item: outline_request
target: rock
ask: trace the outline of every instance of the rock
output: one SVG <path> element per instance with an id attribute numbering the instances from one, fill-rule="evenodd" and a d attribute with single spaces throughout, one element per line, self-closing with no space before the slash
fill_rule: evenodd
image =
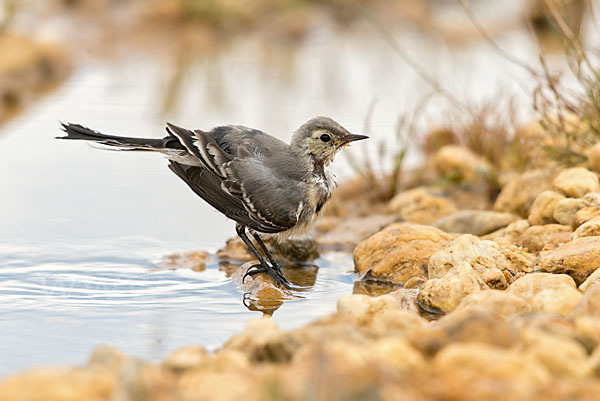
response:
<path id="1" fill-rule="evenodd" d="M 582 296 L 580 292 L 573 288 L 567 287 L 562 287 L 558 289 L 544 289 L 534 296 L 531 302 L 532 309 L 535 311 L 542 311 L 554 313 L 566 316 L 570 315 L 574 311 Z"/>
<path id="2" fill-rule="evenodd" d="M 591 317 L 596 319 L 600 319 L 600 284 L 596 283 L 588 288 L 581 299 L 579 303 L 576 307 L 574 314 L 576 317 L 580 317 L 584 316 Z"/>
<path id="3" fill-rule="evenodd" d="M 347 217 L 339 220 L 337 225 L 332 229 L 325 233 L 317 236 L 316 240 L 320 246 L 332 249 L 350 249 L 354 247 L 366 238 L 376 233 L 385 227 L 395 222 L 398 218 L 392 215 L 377 214 L 372 215 Z"/>
<path id="4" fill-rule="evenodd" d="M 240 238 L 236 237 L 228 240 L 225 246 L 217 251 L 217 256 L 220 261 L 239 262 L 245 262 L 255 260 L 255 258 L 248 250 L 246 246 Z"/>
<path id="5" fill-rule="evenodd" d="M 583 200 L 585 207 L 593 207 L 600 206 L 600 192 L 590 192 L 592 193 L 587 193 L 583 198 Z"/>
<path id="6" fill-rule="evenodd" d="M 516 244 L 526 249 L 530 252 L 539 252 L 543 250 L 554 249 L 563 244 L 569 242 L 572 238 L 572 231 L 571 227 L 557 224 L 547 224 L 545 225 L 531 226 L 522 233 L 517 240 Z"/>
<path id="7" fill-rule="evenodd" d="M 102 345 L 95 348 L 90 356 L 87 363 L 91 366 L 100 366 L 108 368 L 115 371 L 123 364 L 134 359 L 124 354 L 115 348 L 107 345 Z"/>
<path id="8" fill-rule="evenodd" d="M 207 359 L 207 352 L 204 347 L 197 345 L 190 345 L 178 349 L 173 352 L 167 357 L 163 363 L 164 366 L 172 370 L 181 371 L 198 367 Z"/>
<path id="9" fill-rule="evenodd" d="M 442 249 L 431 256 L 428 266 L 428 275 L 429 279 L 437 279 L 441 278 L 458 265 L 467 265 L 480 275 L 482 280 L 489 288 L 504 289 L 508 287 L 508 283 L 502 271 L 509 269 L 509 264 L 505 256 L 498 251 L 499 245 L 492 241 L 482 241 L 470 234 L 466 234 L 457 238 Z"/>
<path id="10" fill-rule="evenodd" d="M 575 229 L 581 225 L 593 219 L 600 217 L 600 206 L 595 206 L 591 207 L 585 207 L 576 212 L 573 220 L 572 227 Z"/>
<path id="11" fill-rule="evenodd" d="M 587 155 L 588 161 L 588 167 L 592 170 L 596 172 L 600 172 L 600 143 L 596 143 L 595 145 L 590 148 Z"/>
<path id="12" fill-rule="evenodd" d="M 79 401 L 83 400 L 98 401 L 111 399 L 117 387 L 117 378 L 115 372 L 108 369 L 72 368 L 74 369 L 57 369 L 35 370 L 17 375 L 4 378 L 0 383 L 0 401 Z"/>
<path id="13" fill-rule="evenodd" d="M 475 181 L 489 174 L 490 168 L 487 162 L 470 150 L 464 147 L 456 145 L 446 145 L 438 150 L 432 157 L 430 161 L 441 177 L 446 177 L 456 181 Z"/>
<path id="14" fill-rule="evenodd" d="M 457 209 L 453 202 L 442 196 L 437 196 L 433 194 L 425 188 L 420 187 L 398 193 L 388 204 L 387 211 L 391 213 L 399 216 L 405 220 L 421 224 L 431 224 L 443 217 L 454 213 Z"/>
<path id="15" fill-rule="evenodd" d="M 526 172 L 519 176 L 508 181 L 503 187 L 494 204 L 494 210 L 504 212 L 515 213 L 523 217 L 528 217 L 530 209 L 538 194 L 546 190 L 552 189 L 552 181 L 554 177 L 554 173 L 546 170 L 535 170 Z"/>
<path id="16" fill-rule="evenodd" d="M 585 203 L 583 199 L 579 198 L 565 198 L 560 200 L 555 204 L 552 218 L 557 222 L 563 225 L 572 226 L 575 215 L 581 208 L 585 207 Z"/>
<path id="17" fill-rule="evenodd" d="M 370 332 L 377 337 L 407 337 L 411 336 L 417 331 L 425 329 L 427 322 L 417 314 L 406 310 L 396 309 L 387 309 L 380 313 L 372 316 L 370 328 Z"/>
<path id="18" fill-rule="evenodd" d="M 545 367 L 537 362 L 525 359 L 515 352 L 510 352 L 503 348 L 487 344 L 477 343 L 455 343 L 444 347 L 435 357 L 432 363 L 438 380 L 451 383 L 457 394 L 451 399 L 462 400 L 530 400 L 535 399 L 538 393 L 550 383 L 551 376 Z M 498 394 L 499 390 L 503 394 Z"/>
<path id="19" fill-rule="evenodd" d="M 415 276 L 425 276 L 427 264 L 431 255 L 435 253 L 451 240 L 452 236 L 434 227 L 407 223 L 397 223 L 389 226 L 360 243 L 355 249 L 353 253 L 355 268 L 361 279 L 384 279 L 402 283 Z"/>
<path id="20" fill-rule="evenodd" d="M 372 297 L 359 294 L 342 296 L 338 299 L 337 306 L 337 310 L 338 316 L 342 319 L 351 321 L 355 324 L 362 325 L 368 324 L 374 317 L 387 311 L 391 311 L 400 309 L 398 303 L 394 297 L 390 295 L 384 295 L 377 297 Z"/>
<path id="21" fill-rule="evenodd" d="M 372 360 L 374 365 L 379 367 L 390 366 L 395 372 L 404 373 L 412 373 L 425 367 L 425 358 L 404 338 L 395 337 L 393 338 L 387 338 L 376 341 L 367 348 L 367 352 Z"/>
<path id="22" fill-rule="evenodd" d="M 444 217 L 437 221 L 434 225 L 444 231 L 454 233 L 466 233 L 476 235 L 485 235 L 508 225 L 520 218 L 516 214 L 478 210 L 462 210 L 448 216 Z"/>
<path id="23" fill-rule="evenodd" d="M 598 283 L 600 284 L 600 268 L 598 268 L 579 286 L 579 290 L 584 293 L 586 292 L 588 288 L 592 286 L 593 284 Z"/>
<path id="24" fill-rule="evenodd" d="M 507 291 L 494 290 L 483 291 L 475 292 L 462 299 L 456 310 L 456 312 L 466 309 L 472 310 L 476 308 L 480 309 L 488 313 L 493 313 L 505 317 L 513 315 L 518 315 L 528 313 L 531 309 L 530 304 L 522 298 Z"/>
<path id="25" fill-rule="evenodd" d="M 532 309 L 536 311 L 542 311 L 555 313 L 563 315 L 569 315 L 575 308 L 581 298 L 581 293 L 577 290 L 574 282 L 572 278 L 564 274 L 535 273 L 531 273 L 523 276 L 510 285 L 507 291 L 524 299 L 530 303 Z"/>
<path id="26" fill-rule="evenodd" d="M 457 310 L 420 329 L 413 330 L 409 339 L 414 346 L 426 355 L 430 356 L 434 355 L 441 349 L 452 343 L 459 342 L 478 342 L 490 344 L 506 348 L 513 346 L 519 339 L 517 331 L 501 316 L 482 309 L 472 308 L 466 308 L 461 310 Z M 488 291 L 479 291 L 483 293 Z"/>
<path id="27" fill-rule="evenodd" d="M 554 289 L 566 287 L 571 288 L 576 288 L 574 280 L 569 276 L 565 274 L 559 274 L 541 273 L 537 272 L 527 274 L 514 281 L 509 287 L 507 291 L 524 299 L 531 303 L 534 296 L 545 289 Z"/>
<path id="28" fill-rule="evenodd" d="M 474 292 L 489 288 L 482 278 L 481 274 L 478 273 L 466 263 L 462 263 L 457 265 L 442 277 L 428 280 L 418 294 L 417 299 L 419 306 L 428 312 L 435 313 L 447 313 L 455 309 L 463 298 Z"/>
<path id="29" fill-rule="evenodd" d="M 524 353 L 523 358 L 536 361 L 545 367 L 552 375 L 558 379 L 568 378 L 581 379 L 588 377 L 591 373 L 590 367 L 587 362 L 587 353 L 584 347 L 574 340 L 568 337 L 553 335 L 537 330 L 524 330 L 521 337 L 521 342 L 524 349 Z"/>
<path id="30" fill-rule="evenodd" d="M 531 207 L 528 220 L 531 225 L 541 225 L 553 223 L 555 222 L 553 215 L 556 204 L 561 200 L 566 198 L 562 195 L 553 191 L 544 191 L 537 196 Z"/>
<path id="31" fill-rule="evenodd" d="M 319 257 L 316 242 L 310 239 L 289 239 L 281 243 L 273 239 L 266 239 L 264 242 L 271 254 L 278 260 L 282 260 L 287 263 L 298 262 L 303 262 L 313 260 Z M 225 246 L 217 251 L 217 256 L 220 262 L 244 262 L 255 261 L 256 259 L 249 251 L 247 247 L 239 237 L 227 240 Z"/>
<path id="32" fill-rule="evenodd" d="M 595 378 L 600 378 L 600 346 L 598 346 L 594 351 L 590 357 L 589 360 L 590 367 L 592 371 L 592 373 L 597 377 Z"/>
<path id="33" fill-rule="evenodd" d="M 260 362 L 264 361 L 275 362 L 280 362 L 289 361 L 293 352 L 286 348 L 282 341 L 282 335 L 273 319 L 266 317 L 253 320 L 248 323 L 244 331 L 233 336 L 223 345 L 222 349 L 238 351 L 244 353 L 250 361 Z"/>
<path id="34" fill-rule="evenodd" d="M 600 237 L 585 237 L 576 239 L 570 242 L 566 243 L 551 251 L 545 251 L 540 253 L 540 258 L 536 266 L 539 271 L 557 274 L 567 274 L 571 276 L 578 285 L 584 282 L 587 278 L 600 264 Z"/>
<path id="35" fill-rule="evenodd" d="M 190 251 L 192 252 L 176 253 L 170 254 L 164 257 L 158 264 L 167 268 L 173 269 L 180 268 L 190 268 L 195 271 L 204 271 L 209 260 L 208 252 L 204 251 Z"/>
<path id="36" fill-rule="evenodd" d="M 584 346 L 588 352 L 591 352 L 600 345 L 600 320 L 596 317 L 583 315 L 583 316 L 575 316 L 575 332 L 572 337 L 574 338 Z"/>
<path id="37" fill-rule="evenodd" d="M 582 224 L 577 228 L 573 234 L 573 239 L 585 237 L 596 236 L 600 236 L 600 217 L 596 217 Z"/>
<path id="38" fill-rule="evenodd" d="M 528 228 L 530 227 L 528 220 L 522 219 L 514 222 L 505 227 L 486 235 L 481 238 L 484 240 L 491 240 L 499 244 L 504 245 L 511 245 L 517 243 L 517 240 L 522 233 Z"/>
<path id="39" fill-rule="evenodd" d="M 568 196 L 576 198 L 579 198 L 590 192 L 600 192 L 600 185 L 597 174 L 594 173 L 582 167 L 573 167 L 563 171 L 557 176 L 553 182 L 554 187 Z"/>

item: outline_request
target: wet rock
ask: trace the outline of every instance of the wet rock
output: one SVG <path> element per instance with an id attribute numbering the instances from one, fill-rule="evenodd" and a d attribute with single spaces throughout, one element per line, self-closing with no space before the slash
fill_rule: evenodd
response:
<path id="1" fill-rule="evenodd" d="M 364 216 L 357 216 L 340 219 L 335 227 L 323 234 L 318 235 L 316 239 L 320 246 L 330 249 L 349 249 L 353 248 L 362 241 L 389 225 L 397 221 L 398 217 L 393 215 L 379 214 Z"/>
<path id="2" fill-rule="evenodd" d="M 590 207 L 585 207 L 576 212 L 573 220 L 572 227 L 575 229 L 581 225 L 593 219 L 600 217 L 600 206 L 594 206 Z"/>
<path id="3" fill-rule="evenodd" d="M 362 279 L 384 279 L 402 283 L 415 276 L 425 276 L 427 264 L 431 255 L 443 247 L 453 237 L 434 227 L 407 223 L 397 223 L 391 225 L 360 243 L 355 249 L 353 254 L 356 271 Z"/>
<path id="4" fill-rule="evenodd" d="M 430 160 L 431 163 L 441 177 L 446 177 L 456 181 L 475 181 L 489 174 L 490 167 L 486 161 L 467 148 L 456 145 L 446 145 L 436 152 Z"/>
<path id="5" fill-rule="evenodd" d="M 465 308 L 453 312 L 430 324 L 419 329 L 413 330 L 409 338 L 416 348 L 426 355 L 434 355 L 441 349 L 452 343 L 461 342 L 481 342 L 507 348 L 513 346 L 518 340 L 518 331 L 501 316 L 489 311 L 475 308 Z"/>
<path id="6" fill-rule="evenodd" d="M 579 286 L 579 291 L 584 292 L 595 283 L 599 283 L 600 285 L 600 268 L 598 268 Z"/>
<path id="7" fill-rule="evenodd" d="M 572 226 L 575 215 L 581 208 L 585 207 L 585 203 L 583 199 L 579 198 L 565 198 L 560 200 L 555 204 L 553 214 L 553 219 L 557 222 L 563 225 Z"/>
<path id="8" fill-rule="evenodd" d="M 550 312 L 568 316 L 575 308 L 581 298 L 581 293 L 577 290 L 574 282 L 572 278 L 564 274 L 534 273 L 530 273 L 518 279 L 510 285 L 507 291 L 512 294 L 519 296 L 531 304 L 532 310 Z"/>
<path id="9" fill-rule="evenodd" d="M 560 379 L 565 378 L 582 379 L 591 375 L 591 369 L 587 362 L 587 353 L 584 347 L 574 340 L 568 337 L 553 335 L 537 330 L 526 330 L 522 333 L 521 340 L 524 354 L 522 358 L 534 360 L 543 366 L 555 377 Z"/>
<path id="10" fill-rule="evenodd" d="M 436 278 L 428 280 L 418 294 L 417 301 L 420 307 L 429 312 L 436 313 L 437 310 L 440 313 L 446 313 L 455 309 L 463 298 L 472 293 L 489 288 L 482 278 L 482 276 L 466 263 L 460 263 L 440 278 Z"/>
<path id="11" fill-rule="evenodd" d="M 551 251 L 545 251 L 540 253 L 540 258 L 536 266 L 539 271 L 560 274 L 562 273 L 570 275 L 578 285 L 584 282 L 587 278 L 600 264 L 600 237 L 585 237 L 576 239 L 570 242 L 566 243 Z"/>
<path id="12" fill-rule="evenodd" d="M 551 376 L 545 367 L 537 362 L 525 359 L 516 353 L 508 351 L 504 348 L 482 343 L 454 343 L 444 348 L 433 358 L 433 364 L 439 379 L 452 384 L 455 392 L 453 399 L 488 400 L 528 400 L 535 399 L 538 393 L 550 383 Z M 498 394 L 499 390 L 503 394 Z"/>
<path id="13" fill-rule="evenodd" d="M 503 289 L 508 287 L 507 280 L 502 271 L 509 269 L 509 263 L 505 256 L 498 250 L 499 245 L 492 241 L 482 241 L 470 234 L 466 234 L 457 238 L 442 249 L 431 256 L 428 266 L 428 275 L 429 279 L 437 279 L 441 278 L 458 265 L 467 265 L 480 275 L 483 282 L 490 288 Z"/>
<path id="14" fill-rule="evenodd" d="M 466 233 L 476 235 L 485 235 L 508 225 L 520 218 L 515 214 L 490 211 L 474 210 L 463 210 L 442 218 L 435 223 L 435 226 L 447 232 L 462 233 Z"/>
<path id="15" fill-rule="evenodd" d="M 585 316 L 600 319 L 600 284 L 596 283 L 589 287 L 585 292 L 579 303 L 576 307 L 574 314 L 576 317 L 580 317 Z"/>
<path id="16" fill-rule="evenodd" d="M 543 170 L 532 170 L 512 179 L 505 184 L 502 189 L 494 204 L 494 210 L 504 212 L 515 213 L 524 217 L 528 217 L 530 209 L 534 201 L 539 194 L 546 190 L 552 189 L 552 181 L 554 177 L 554 172 Z"/>
<path id="17" fill-rule="evenodd" d="M 482 240 L 490 240 L 502 245 L 511 245 L 517 243 L 517 240 L 522 233 L 528 228 L 530 227 L 528 220 L 521 219 L 511 223 L 507 226 L 484 236 L 482 236 Z"/>
<path id="18" fill-rule="evenodd" d="M 180 268 L 190 268 L 195 271 L 204 271 L 209 260 L 208 252 L 204 251 L 190 251 L 192 252 L 175 253 L 165 256 L 158 264 L 167 268 L 173 269 Z"/>
<path id="19" fill-rule="evenodd" d="M 226 245 L 222 248 L 217 251 L 217 256 L 220 261 L 237 262 L 245 262 L 255 260 L 255 258 L 248 250 L 246 246 L 240 238 L 235 237 L 231 239 L 227 240 Z"/>
<path id="20" fill-rule="evenodd" d="M 402 284 L 392 282 L 388 281 L 374 281 L 376 280 L 360 281 L 354 281 L 352 294 L 359 294 L 371 296 L 373 297 L 388 294 L 394 291 L 402 286 Z"/>
<path id="21" fill-rule="evenodd" d="M 522 233 L 517 239 L 516 244 L 526 249 L 530 252 L 534 252 L 536 253 L 545 250 L 554 249 L 563 244 L 569 242 L 572 238 L 572 229 L 568 226 L 556 224 L 547 224 L 545 225 L 531 226 Z"/>
<path id="22" fill-rule="evenodd" d="M 178 349 L 173 352 L 167 357 L 163 363 L 164 366 L 175 371 L 181 371 L 195 368 L 201 366 L 205 361 L 207 357 L 207 352 L 204 347 L 196 345 L 190 345 Z"/>
<path id="23" fill-rule="evenodd" d="M 421 224 L 431 224 L 443 217 L 454 213 L 457 209 L 453 202 L 445 197 L 434 194 L 426 188 L 420 187 L 398 193 L 389 203 L 387 209 L 388 212 L 399 216 L 405 220 Z"/>
<path id="24" fill-rule="evenodd" d="M 556 204 L 561 200 L 566 198 L 562 195 L 553 191 L 544 191 L 537 196 L 531 207 L 528 220 L 531 225 L 541 225 L 550 224 L 555 222 L 553 215 Z"/>
<path id="25" fill-rule="evenodd" d="M 464 309 L 468 309 L 472 310 L 476 308 L 486 312 L 496 314 L 504 317 L 528 313 L 531 309 L 529 302 L 522 298 L 507 291 L 494 290 L 483 291 L 475 292 L 462 299 L 456 310 L 458 312 Z"/>
<path id="26" fill-rule="evenodd" d="M 598 175 L 582 167 L 573 167 L 575 168 L 570 168 L 563 171 L 557 176 L 553 182 L 554 187 L 570 197 L 579 198 L 590 192 L 600 192 L 600 184 L 598 179 Z"/>
<path id="27" fill-rule="evenodd" d="M 338 316 L 342 319 L 350 321 L 358 325 L 364 325 L 369 323 L 376 315 L 380 315 L 386 311 L 399 310 L 399 305 L 395 298 L 390 295 L 384 295 L 376 297 L 372 297 L 359 294 L 342 296 L 338 299 L 337 306 L 337 310 Z"/>
<path id="28" fill-rule="evenodd" d="M 582 224 L 577 228 L 573 234 L 573 239 L 585 237 L 596 236 L 600 236 L 600 217 L 596 217 Z"/>
<path id="29" fill-rule="evenodd" d="M 117 387 L 117 378 L 115 372 L 108 369 L 72 368 L 74 369 L 58 369 L 36 370 L 5 378 L 0 383 L 0 401 L 79 401 L 83 400 L 98 401 L 111 399 Z"/>
<path id="30" fill-rule="evenodd" d="M 316 241 L 309 239 L 290 239 L 280 243 L 273 239 L 266 239 L 264 242 L 268 249 L 275 258 L 285 263 L 310 261 L 319 257 Z M 256 259 L 249 251 L 247 247 L 238 236 L 227 241 L 225 246 L 217 251 L 217 256 L 220 262 L 242 262 L 255 261 Z"/>

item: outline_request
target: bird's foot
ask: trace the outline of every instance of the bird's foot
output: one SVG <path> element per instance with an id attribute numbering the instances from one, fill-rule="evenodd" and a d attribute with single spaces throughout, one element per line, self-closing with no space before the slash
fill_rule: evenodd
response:
<path id="1" fill-rule="evenodd" d="M 275 282 L 278 286 L 287 289 L 291 289 L 291 285 L 285 277 L 281 271 L 278 266 L 272 266 L 265 264 L 258 263 L 253 265 L 248 268 L 242 279 L 242 284 L 247 276 L 253 276 L 257 274 L 263 273 L 267 273 Z"/>

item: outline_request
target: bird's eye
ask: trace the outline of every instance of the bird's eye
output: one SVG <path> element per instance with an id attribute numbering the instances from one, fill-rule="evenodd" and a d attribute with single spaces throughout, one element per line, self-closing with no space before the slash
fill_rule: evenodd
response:
<path id="1" fill-rule="evenodd" d="M 331 138 L 328 134 L 323 134 L 320 136 L 320 140 L 324 142 L 329 142 Z"/>

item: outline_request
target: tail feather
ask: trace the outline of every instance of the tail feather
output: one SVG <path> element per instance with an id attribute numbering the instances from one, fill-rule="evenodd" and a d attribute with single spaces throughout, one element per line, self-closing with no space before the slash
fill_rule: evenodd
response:
<path id="1" fill-rule="evenodd" d="M 133 150 L 160 150 L 172 147 L 174 142 L 178 142 L 175 137 L 171 136 L 162 139 L 142 138 L 135 138 L 107 135 L 93 130 L 78 124 L 65 123 L 61 123 L 63 131 L 68 135 L 56 138 L 59 139 L 82 140 L 95 142 L 104 145 L 118 147 L 122 149 Z"/>

